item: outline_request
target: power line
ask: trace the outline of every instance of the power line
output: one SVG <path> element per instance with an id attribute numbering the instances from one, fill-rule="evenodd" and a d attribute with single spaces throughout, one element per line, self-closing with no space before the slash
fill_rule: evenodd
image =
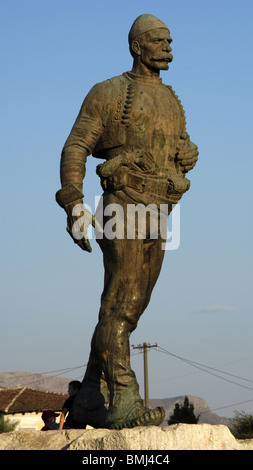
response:
<path id="1" fill-rule="evenodd" d="M 204 365 L 181 357 L 166 350 L 165 349 L 158 346 L 158 350 L 163 353 L 164 353 L 181 360 L 191 365 L 196 368 L 216 377 L 220 378 L 223 380 L 249 390 L 253 391 L 253 388 L 245 386 L 246 385 L 238 384 L 237 382 L 227 379 L 204 368 L 203 367 L 209 368 L 215 370 L 222 373 L 225 373 L 217 369 L 209 367 Z M 237 376 L 237 378 L 239 378 L 243 380 L 248 380 L 246 381 L 252 382 L 252 381 L 247 379 L 243 379 Z M 227 375 L 231 375 L 233 374 L 229 374 Z"/>
<path id="2" fill-rule="evenodd" d="M 198 366 L 200 366 L 205 367 L 225 374 L 228 375 L 244 380 L 248 382 L 253 382 L 252 380 L 243 378 L 234 374 L 230 374 L 230 373 L 224 371 L 220 371 L 219 369 L 198 363 L 181 357 L 170 352 L 159 346 L 158 346 L 157 350 L 159 351 L 177 358 L 197 368 L 201 371 L 203 371 L 229 382 L 235 384 L 244 388 L 252 390 L 251 388 L 242 385 L 224 378 L 216 374 L 214 374 Z M 205 413 L 218 410 L 227 408 L 241 404 L 247 403 L 253 401 L 253 400 L 248 400 L 246 401 L 245 401 L 213 409 L 212 410 L 208 409 L 207 411 L 203 411 L 202 413 Z M 240 359 L 240 360 L 227 363 L 225 364 L 232 364 L 236 362 L 240 362 L 247 359 L 251 358 L 253 356 L 248 356 L 248 357 Z M 188 375 L 192 375 L 198 373 L 199 372 L 194 372 L 196 373 L 181 375 L 181 377 L 183 377 Z M 158 382 L 154 382 L 152 383 L 156 383 Z M 169 380 L 171 379 L 166 379 Z"/>
<path id="3" fill-rule="evenodd" d="M 198 371 L 189 373 L 185 374 L 182 374 L 177 376 L 169 377 L 166 379 L 161 380 L 157 381 L 151 382 L 152 384 L 165 382 L 171 380 L 173 380 L 179 378 L 186 377 L 191 375 L 195 375 L 201 372 L 202 371 Z M 248 357 L 240 359 L 236 361 L 232 361 L 225 363 L 221 364 L 221 366 L 234 364 L 238 362 L 239 362 L 252 358 L 252 356 L 248 356 Z M 222 372 L 225 374 L 233 376 L 247 381 L 252 382 L 251 380 L 243 378 L 240 377 L 232 374 L 226 373 L 228 372 Z M 210 368 L 209 366 L 205 366 L 205 367 Z M 217 368 L 214 370 L 218 370 Z M 213 366 L 212 369 L 214 369 Z M 161 350 L 160 352 L 162 352 Z"/>
<path id="4" fill-rule="evenodd" d="M 253 401 L 253 399 L 249 399 L 251 400 L 247 400 L 242 402 L 236 403 L 230 405 L 222 406 L 224 407 L 219 407 L 214 409 L 203 411 L 202 410 L 201 414 L 204 413 L 211 412 L 223 409 L 228 408 L 239 405 L 251 402 Z"/>
<path id="5" fill-rule="evenodd" d="M 34 373 L 37 375 L 41 375 L 58 372 L 60 373 L 56 374 L 52 377 L 48 376 L 49 377 L 43 377 L 43 380 L 48 380 L 60 375 L 62 375 L 68 372 L 85 367 L 88 364 L 84 364 L 82 365 L 69 368 L 61 369 L 46 372 Z M 32 385 L 41 381 L 42 380 L 41 378 L 37 378 L 37 379 L 27 383 L 26 383 L 25 387 L 26 386 Z M 13 381 L 18 379 L 27 378 L 27 375 L 22 375 L 13 377 L 12 378 Z"/>
<path id="6" fill-rule="evenodd" d="M 223 373 L 223 374 L 231 376 L 247 382 L 253 383 L 253 380 L 248 379 L 238 376 L 234 374 L 229 373 L 218 369 L 210 366 L 204 365 L 203 364 L 192 361 L 189 361 L 193 364 L 196 364 L 207 368 L 210 369 L 215 370 L 215 371 Z"/>
<path id="7" fill-rule="evenodd" d="M 198 366 L 206 367 L 208 369 L 215 370 L 230 376 L 238 378 L 245 381 L 253 383 L 253 381 L 252 380 L 243 378 L 239 376 L 222 371 L 213 367 L 201 364 L 181 357 L 170 352 L 159 346 L 158 346 L 157 350 L 166 354 L 170 355 L 179 359 L 201 370 L 224 380 L 242 387 L 251 390 L 253 390 L 253 389 L 242 385 L 237 383 L 238 382 L 231 381 L 209 371 L 202 368 Z M 253 399 L 252 399 L 244 401 L 240 402 L 239 402 L 229 405 L 225 405 L 225 406 L 212 409 L 209 409 L 205 411 L 202 411 L 200 414 L 217 411 L 223 409 L 228 408 L 242 404 L 249 403 L 253 401 Z M 238 362 L 240 361 L 236 361 L 234 362 Z"/>
<path id="8" fill-rule="evenodd" d="M 36 372 L 33 374 L 41 374 L 41 375 L 53 373 L 58 372 L 62 372 L 62 373 L 79 368 L 86 366 L 88 364 L 82 364 L 84 365 L 77 366 L 61 369 L 54 370 L 42 372 Z M 16 376 L 12 378 L 14 379 L 19 378 L 24 378 L 28 376 L 26 375 L 14 375 Z"/>
<path id="9" fill-rule="evenodd" d="M 70 368 L 66 370 L 65 371 L 55 375 L 53 377 L 47 376 L 49 377 L 44 377 L 43 381 L 44 380 L 47 380 L 55 377 L 61 375 L 65 374 L 66 372 L 70 372 L 77 369 L 84 367 L 86 365 L 81 365 L 83 366 L 79 366 L 72 368 Z M 41 381 L 41 379 L 37 379 L 37 380 L 31 382 L 26 385 L 30 385 Z"/>

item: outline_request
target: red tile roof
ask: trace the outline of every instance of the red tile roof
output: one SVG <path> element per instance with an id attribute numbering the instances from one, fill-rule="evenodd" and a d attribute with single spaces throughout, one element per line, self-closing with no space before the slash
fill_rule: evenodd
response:
<path id="1" fill-rule="evenodd" d="M 61 393 L 47 392 L 26 387 L 22 388 L 10 389 L 0 389 L 0 413 L 18 413 L 37 412 L 41 412 L 46 410 L 61 411 L 63 405 L 65 401 L 68 397 L 68 395 Z"/>

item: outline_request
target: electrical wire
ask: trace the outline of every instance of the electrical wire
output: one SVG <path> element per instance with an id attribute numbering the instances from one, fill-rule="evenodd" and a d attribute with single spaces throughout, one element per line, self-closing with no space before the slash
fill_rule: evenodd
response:
<path id="1" fill-rule="evenodd" d="M 222 407 L 214 408 L 216 409 L 211 409 L 204 411 L 201 412 L 201 414 L 210 412 L 217 411 L 222 409 L 229 408 L 235 406 L 237 406 L 243 404 L 248 403 L 253 401 L 253 399 L 251 399 L 249 400 L 244 401 L 237 403 L 233 403 L 235 404 L 227 405 Z"/>
<path id="2" fill-rule="evenodd" d="M 64 373 L 68 371 L 83 367 L 87 365 L 88 364 L 82 364 L 84 365 L 77 366 L 61 369 L 54 370 L 42 372 L 36 372 L 33 374 L 41 374 L 41 375 L 53 373 L 57 372 L 61 372 Z M 16 376 L 12 378 L 15 380 L 17 379 L 15 378 L 24 378 L 28 376 L 26 375 L 14 375 Z M 30 372 L 26 373 L 29 374 L 29 373 Z"/>
<path id="3" fill-rule="evenodd" d="M 192 364 L 194 364 L 205 367 L 209 369 L 211 369 L 224 374 L 227 375 L 237 378 L 239 378 L 241 380 L 246 381 L 252 383 L 253 383 L 253 380 L 247 379 L 224 371 L 222 371 L 216 368 L 212 367 L 196 362 L 189 360 L 188 361 Z"/>
<path id="4" fill-rule="evenodd" d="M 149 383 L 154 384 L 155 384 L 164 382 L 172 380 L 189 376 L 199 374 L 197 373 L 201 373 L 201 371 L 196 371 L 190 373 L 178 375 L 178 376 L 169 377 L 166 379 L 161 380 L 152 382 Z M 221 366 L 234 364 L 252 358 L 252 356 L 248 356 L 248 357 L 240 359 L 236 361 L 232 361 L 225 363 L 221 364 Z M 223 373 L 237 377 L 239 377 L 232 374 L 228 374 L 227 372 L 223 372 Z M 245 380 L 251 382 L 252 382 L 251 380 L 247 379 L 240 379 Z M 207 368 L 210 366 L 206 366 Z M 217 368 L 216 370 L 218 370 Z"/>
<path id="5" fill-rule="evenodd" d="M 253 390 L 252 388 L 243 385 L 233 381 L 227 379 L 217 374 L 215 374 L 205 369 L 210 369 L 229 376 L 234 377 L 247 382 L 253 383 L 253 381 L 249 379 L 232 374 L 213 367 L 202 364 L 182 357 L 172 353 L 169 351 L 159 346 L 158 346 L 157 350 L 163 353 L 171 356 L 181 360 L 198 369 L 201 371 L 206 372 L 212 375 L 221 379 L 239 386 L 246 389 Z M 228 408 L 242 404 L 253 402 L 253 398 L 245 401 L 239 402 L 229 405 L 225 405 L 225 406 L 207 410 L 200 413 L 200 414 L 217 411 L 223 409 Z M 249 358 L 253 356 L 249 356 L 234 362 L 230 362 L 227 364 L 232 364 L 235 362 L 240 362 Z M 198 373 L 199 372 L 194 372 L 196 373 L 182 375 L 181 377 Z"/>
<path id="6" fill-rule="evenodd" d="M 84 364 L 82 365 L 73 367 L 51 371 L 43 372 L 34 374 L 38 375 L 36 374 L 41 375 L 58 372 L 60 373 L 56 374 L 53 376 L 52 377 L 48 376 L 43 377 L 43 380 L 48 380 L 53 378 L 57 376 L 59 376 L 71 371 L 85 367 L 88 364 Z M 40 378 L 38 378 L 34 380 L 25 384 L 24 386 L 27 386 L 32 385 L 41 381 L 42 379 Z M 16 376 L 12 377 L 12 380 L 18 380 L 23 378 L 27 378 L 27 375 L 19 375 L 21 376 Z"/>
<path id="7" fill-rule="evenodd" d="M 206 369 L 207 368 L 223 373 L 225 373 L 217 369 L 198 363 L 184 358 L 170 352 L 165 349 L 158 346 L 158 351 L 176 358 L 185 362 L 196 368 L 216 377 L 217 377 L 227 382 L 232 383 L 243 388 L 253 391 L 253 388 L 243 385 L 231 380 L 225 378 Z M 247 379 L 241 378 L 239 376 L 235 376 L 241 380 L 245 380 L 249 382 L 253 382 L 252 381 Z M 231 374 L 226 373 L 226 374 L 234 376 L 235 375 Z"/>

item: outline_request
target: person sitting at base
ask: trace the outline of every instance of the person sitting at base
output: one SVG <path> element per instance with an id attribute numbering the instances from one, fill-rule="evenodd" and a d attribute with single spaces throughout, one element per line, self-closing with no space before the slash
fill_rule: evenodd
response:
<path id="1" fill-rule="evenodd" d="M 75 422 L 72 418 L 71 415 L 71 411 L 74 400 L 81 387 L 81 382 L 76 380 L 69 382 L 68 390 L 69 396 L 65 402 L 63 406 L 62 411 L 60 418 L 59 430 L 72 428 L 76 429 L 80 428 L 80 423 Z M 67 415 L 66 422 L 65 420 L 66 414 Z"/>
<path id="2" fill-rule="evenodd" d="M 42 420 L 43 420 L 45 425 L 42 427 L 41 431 L 45 431 L 52 430 L 52 428 L 55 423 L 55 418 L 59 416 L 61 414 L 55 412 L 51 410 L 47 410 L 42 413 Z"/>

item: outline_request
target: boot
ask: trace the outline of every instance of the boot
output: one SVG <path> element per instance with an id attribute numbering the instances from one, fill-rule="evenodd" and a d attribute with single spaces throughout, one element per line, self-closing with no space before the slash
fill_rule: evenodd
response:
<path id="1" fill-rule="evenodd" d="M 132 428 L 138 426 L 158 426 L 164 421 L 165 413 L 162 407 L 158 407 L 152 410 L 144 407 L 143 401 L 140 397 L 138 391 L 135 383 L 132 387 L 128 387 L 123 393 L 115 393 L 106 418 L 106 425 L 111 429 L 115 429 L 119 430 L 125 428 Z"/>

